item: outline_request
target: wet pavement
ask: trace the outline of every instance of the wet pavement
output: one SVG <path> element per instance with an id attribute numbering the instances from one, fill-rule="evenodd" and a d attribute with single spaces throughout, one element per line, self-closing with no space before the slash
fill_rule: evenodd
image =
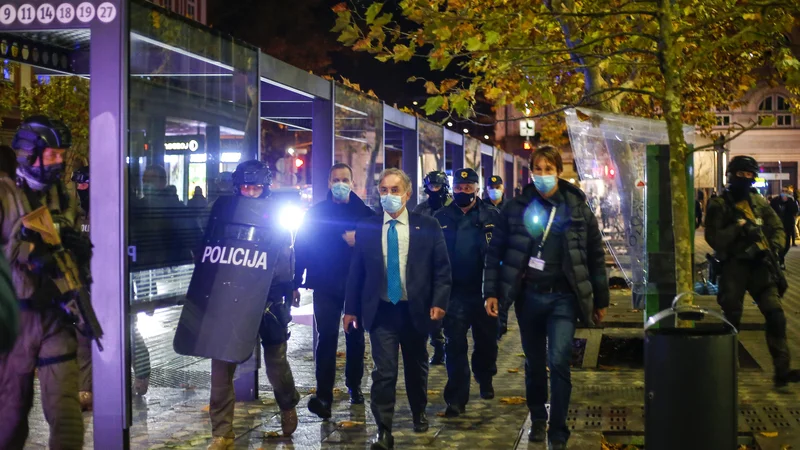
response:
<path id="1" fill-rule="evenodd" d="M 528 444 L 525 434 L 528 415 L 526 407 L 518 403 L 524 395 L 524 367 L 517 326 L 513 319 L 508 334 L 500 343 L 497 375 L 494 382 L 496 396 L 494 400 L 480 400 L 474 379 L 466 414 L 456 419 L 447 419 L 438 415 L 446 407 L 441 396 L 447 376 L 443 366 L 432 366 L 430 371 L 428 413 L 431 429 L 425 433 L 412 433 L 411 413 L 406 399 L 401 367 L 398 382 L 398 400 L 395 430 L 396 448 L 545 449 L 543 444 Z M 367 405 L 351 406 L 343 380 L 344 340 L 340 338 L 339 372 L 332 419 L 323 422 L 304 407 L 314 387 L 311 328 L 305 325 L 293 324 L 289 354 L 298 389 L 302 395 L 298 410 L 300 425 L 291 439 L 269 437 L 271 432 L 280 432 L 279 412 L 262 369 L 259 376 L 262 392 L 261 401 L 237 403 L 234 423 L 237 449 L 366 449 L 377 430 L 368 407 L 371 361 L 367 356 L 363 385 Z M 144 397 L 134 398 L 131 449 L 204 449 L 211 437 L 208 417 L 208 361 L 175 359 L 155 362 L 151 389 Z M 572 429 L 571 449 L 598 449 L 602 435 L 635 443 L 644 431 L 644 377 L 643 370 L 601 365 L 592 369 L 573 369 L 573 391 L 569 422 Z M 740 433 L 758 436 L 765 448 L 782 448 L 800 443 L 793 440 L 800 434 L 800 387 L 794 387 L 786 394 L 772 390 L 772 370 L 762 331 L 744 331 L 740 337 L 743 347 L 757 364 L 739 371 Z M 787 258 L 787 273 L 791 286 L 784 300 L 792 355 L 800 355 L 800 250 L 793 248 Z M 31 414 L 31 436 L 25 449 L 45 449 L 47 440 L 47 426 L 42 414 L 37 394 L 34 410 Z M 87 448 L 93 448 L 91 414 L 85 414 Z M 700 234 L 697 243 L 698 260 L 702 260 L 707 250 Z M 164 336 L 146 337 L 149 346 L 163 345 Z M 612 298 L 624 308 L 631 303 L 625 295 Z M 746 301 L 746 308 L 755 308 L 751 301 Z M 625 332 L 636 334 L 636 329 Z"/>

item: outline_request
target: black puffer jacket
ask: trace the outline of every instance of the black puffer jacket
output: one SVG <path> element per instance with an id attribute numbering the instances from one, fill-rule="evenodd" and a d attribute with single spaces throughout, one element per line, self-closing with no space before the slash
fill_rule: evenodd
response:
<path id="1" fill-rule="evenodd" d="M 570 223 L 564 236 L 564 272 L 578 300 L 579 312 L 578 319 L 587 326 L 594 326 L 593 309 L 607 307 L 609 303 L 608 277 L 606 272 L 603 243 L 596 218 L 587 204 L 585 194 L 578 188 L 563 180 L 559 180 L 559 187 L 569 211 Z M 496 297 L 502 304 L 522 298 L 514 290 L 520 271 L 527 267 L 527 256 L 532 244 L 532 238 L 526 228 L 523 219 L 526 210 L 533 201 L 544 202 L 532 184 L 525 187 L 521 195 L 514 197 L 504 208 L 494 231 L 487 255 L 484 273 L 484 298 Z"/>

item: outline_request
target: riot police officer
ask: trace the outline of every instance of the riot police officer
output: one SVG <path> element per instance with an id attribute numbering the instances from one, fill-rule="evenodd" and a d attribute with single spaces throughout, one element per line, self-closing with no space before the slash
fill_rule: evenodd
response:
<path id="1" fill-rule="evenodd" d="M 34 373 L 38 368 L 42 405 L 50 430 L 49 449 L 81 449 L 83 444 L 83 423 L 78 393 L 78 366 L 76 362 L 77 341 L 76 330 L 68 321 L 62 306 L 64 299 L 54 280 L 58 269 L 53 248 L 44 242 L 42 237 L 22 223 L 24 218 L 34 211 L 49 211 L 52 217 L 51 230 L 74 225 L 75 211 L 61 181 L 64 165 L 64 154 L 71 144 L 71 132 L 62 122 L 35 115 L 25 120 L 15 134 L 12 145 L 17 155 L 16 183 L 6 174 L 0 175 L 0 197 L 2 201 L 0 224 L 5 254 L 11 265 L 12 277 L 20 308 L 19 337 L 14 347 L 0 361 L 0 442 L 1 449 L 23 449 L 28 433 L 28 415 L 33 401 Z"/>
<path id="2" fill-rule="evenodd" d="M 451 204 L 453 199 L 450 193 L 450 184 L 446 173 L 439 171 L 430 171 L 424 179 L 424 191 L 428 196 L 427 201 L 416 206 L 412 212 L 425 215 L 432 216 L 439 210 Z M 430 334 L 430 344 L 435 349 L 430 361 L 430 365 L 443 365 L 445 356 L 444 348 L 445 340 L 443 332 L 443 325 L 440 320 L 439 322 L 434 322 L 433 328 Z"/>
<path id="3" fill-rule="evenodd" d="M 480 387 L 480 396 L 484 399 L 494 399 L 492 379 L 496 373 L 498 320 L 489 316 L 484 308 L 482 289 L 482 277 L 485 257 L 495 223 L 499 220 L 500 212 L 493 206 L 479 198 L 479 176 L 473 169 L 465 168 L 454 172 L 454 202 L 436 212 L 434 217 L 439 221 L 443 231 L 452 267 L 453 287 L 451 293 L 448 312 L 444 319 L 445 349 L 448 380 L 444 392 L 444 397 L 447 404 L 446 417 L 456 417 L 462 413 L 469 398 L 470 372 L 468 353 L 467 332 L 472 328 L 474 350 L 472 357 L 472 371 Z"/>
<path id="4" fill-rule="evenodd" d="M 261 339 L 267 376 L 273 387 L 276 400 L 281 412 L 281 426 L 284 436 L 290 436 L 297 428 L 296 406 L 300 399 L 287 357 L 288 325 L 291 319 L 289 312 L 290 305 L 284 303 L 286 299 L 292 299 L 294 260 L 291 237 L 286 241 L 281 243 L 275 265 L 274 273 L 267 298 L 267 305 L 258 331 Z M 235 399 L 233 380 L 236 364 L 214 359 L 212 363 L 210 410 L 213 438 L 208 450 L 225 450 L 232 449 L 235 436 L 232 425 Z M 258 161 L 248 161 L 239 164 L 232 177 L 236 195 L 245 197 L 268 200 L 271 181 L 271 172 L 265 164 Z"/>
<path id="5" fill-rule="evenodd" d="M 707 206 L 705 238 L 722 264 L 719 288 L 718 301 L 729 321 L 738 328 L 741 322 L 745 292 L 749 292 L 765 317 L 766 339 L 774 364 L 774 384 L 776 388 L 783 388 L 790 382 L 800 382 L 800 371 L 791 369 L 786 333 L 786 319 L 780 300 L 787 287 L 782 271 L 778 267 L 778 255 L 783 250 L 785 235 L 780 219 L 763 198 L 752 187 L 760 167 L 754 158 L 747 156 L 737 156 L 732 159 L 727 167 L 728 185 L 721 196 L 710 199 Z"/>

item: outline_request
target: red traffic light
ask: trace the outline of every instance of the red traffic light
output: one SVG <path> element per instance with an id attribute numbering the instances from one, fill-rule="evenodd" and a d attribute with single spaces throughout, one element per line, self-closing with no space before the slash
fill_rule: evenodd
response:
<path id="1" fill-rule="evenodd" d="M 300 168 L 304 165 L 304 161 L 302 159 L 298 158 L 295 159 L 295 164 L 296 168 Z"/>
<path id="2" fill-rule="evenodd" d="M 612 167 L 610 170 L 609 168 L 609 176 L 613 178 L 615 175 L 615 171 Z"/>

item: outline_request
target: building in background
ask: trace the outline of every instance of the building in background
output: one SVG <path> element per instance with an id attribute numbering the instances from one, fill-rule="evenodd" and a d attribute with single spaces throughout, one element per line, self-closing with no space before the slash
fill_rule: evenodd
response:
<path id="1" fill-rule="evenodd" d="M 163 7 L 183 16 L 192 19 L 205 25 L 207 24 L 207 0 L 148 0 L 153 3 Z"/>

